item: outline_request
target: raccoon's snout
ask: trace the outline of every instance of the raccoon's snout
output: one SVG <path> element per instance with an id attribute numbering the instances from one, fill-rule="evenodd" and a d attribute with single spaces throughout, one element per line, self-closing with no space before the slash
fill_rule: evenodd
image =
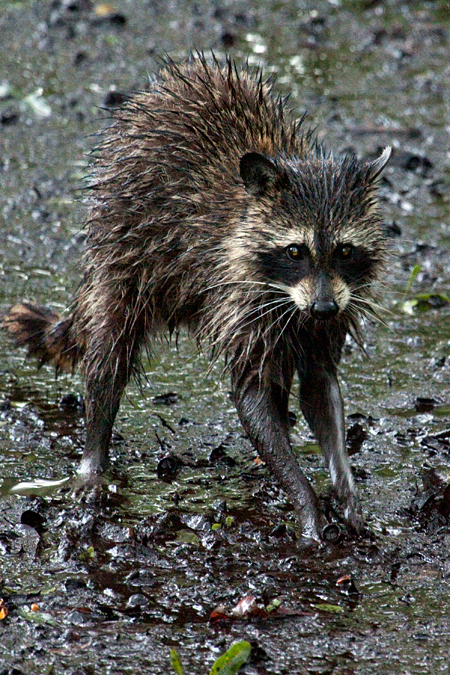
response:
<path id="1" fill-rule="evenodd" d="M 318 300 L 312 303 L 310 310 L 311 315 L 316 319 L 323 320 L 327 320 L 332 318 L 336 316 L 339 311 L 339 307 L 333 298 L 329 300 Z"/>
<path id="2" fill-rule="evenodd" d="M 320 320 L 328 320 L 333 318 L 339 313 L 340 307 L 336 299 L 336 285 L 325 273 L 319 273 L 318 277 L 316 278 L 315 289 L 309 308 L 310 315 L 314 318 Z"/>

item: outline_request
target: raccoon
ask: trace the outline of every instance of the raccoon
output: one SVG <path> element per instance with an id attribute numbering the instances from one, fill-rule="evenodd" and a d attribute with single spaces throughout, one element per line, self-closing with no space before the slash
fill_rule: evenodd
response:
<path id="1" fill-rule="evenodd" d="M 289 436 L 288 399 L 295 372 L 300 381 L 300 407 L 323 451 L 334 486 L 351 528 L 361 532 L 363 521 L 345 447 L 343 404 L 336 372 L 347 333 L 360 340 L 359 318 L 373 311 L 372 286 L 384 264 L 386 249 L 383 222 L 376 205 L 377 180 L 392 151 L 387 147 L 376 161 L 360 161 L 352 154 L 334 157 L 304 128 L 304 119 L 293 120 L 285 98 L 277 95 L 260 71 L 238 66 L 229 58 L 222 64 L 199 53 L 180 65 L 167 58 L 149 91 L 133 94 L 112 115 L 112 121 L 94 154 L 83 277 L 69 313 L 64 319 L 49 309 L 25 303 L 12 307 L 3 322 L 18 344 L 27 346 L 29 354 L 62 370 L 73 370 L 79 363 L 85 379 L 86 443 L 78 473 L 87 481 L 106 469 L 112 429 L 123 392 L 130 378 L 141 374 L 140 354 L 158 332 L 188 326 L 199 343 L 208 344 L 212 361 L 223 355 L 230 375 L 233 400 L 246 434 L 295 507 L 304 536 L 320 541 L 326 521 L 316 495 L 292 453 Z"/>

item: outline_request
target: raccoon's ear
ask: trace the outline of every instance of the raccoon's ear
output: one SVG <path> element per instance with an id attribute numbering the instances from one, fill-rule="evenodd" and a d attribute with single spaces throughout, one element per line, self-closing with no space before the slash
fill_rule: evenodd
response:
<path id="1" fill-rule="evenodd" d="M 250 152 L 242 156 L 240 160 L 240 175 L 248 192 L 256 196 L 261 196 L 274 190 L 282 179 L 282 175 L 274 162 L 260 153 Z"/>
<path id="2" fill-rule="evenodd" d="M 392 146 L 387 146 L 382 152 L 378 158 L 372 162 L 368 163 L 367 167 L 369 172 L 370 180 L 373 181 L 379 176 L 384 169 L 390 158 L 392 153 Z"/>

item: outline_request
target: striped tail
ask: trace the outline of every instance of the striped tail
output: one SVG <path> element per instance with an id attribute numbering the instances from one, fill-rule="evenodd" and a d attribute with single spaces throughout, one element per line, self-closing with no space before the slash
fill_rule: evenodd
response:
<path id="1" fill-rule="evenodd" d="M 14 338 L 17 346 L 25 346 L 28 350 L 28 356 L 36 357 L 41 365 L 48 363 L 54 365 L 57 373 L 61 371 L 73 372 L 79 358 L 79 349 L 76 342 L 73 338 L 71 329 L 73 320 L 72 315 L 62 321 L 57 313 L 46 307 L 33 305 L 28 303 L 22 303 L 12 307 L 3 318 L 2 325 Z"/>

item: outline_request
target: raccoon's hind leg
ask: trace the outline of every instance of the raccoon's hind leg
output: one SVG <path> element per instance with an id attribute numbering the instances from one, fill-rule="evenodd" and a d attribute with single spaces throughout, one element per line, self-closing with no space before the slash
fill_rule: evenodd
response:
<path id="1" fill-rule="evenodd" d="M 331 359 L 323 358 L 327 350 L 323 348 L 317 352 L 308 352 L 307 357 L 301 359 L 299 367 L 300 389 L 300 405 L 305 418 L 316 437 L 326 459 L 333 484 L 338 496 L 344 505 L 344 514 L 346 519 L 357 532 L 361 532 L 364 528 L 364 524 L 345 445 L 345 430 L 343 404 L 338 381 L 336 368 Z"/>
<path id="2" fill-rule="evenodd" d="M 92 317 L 88 323 L 92 328 L 87 344 L 83 365 L 85 381 L 86 439 L 83 455 L 78 472 L 82 481 L 88 482 L 106 469 L 109 463 L 109 448 L 113 426 L 119 407 L 122 394 L 134 370 L 145 335 L 145 325 L 143 316 L 136 312 L 132 301 L 122 295 L 120 304 L 115 304 L 110 297 L 110 302 L 104 304 L 105 313 L 97 313 L 97 317 Z M 112 307 L 120 307 L 120 311 L 107 311 Z"/>
<path id="3" fill-rule="evenodd" d="M 265 462 L 288 496 L 295 508 L 301 522 L 303 534 L 306 538 L 311 538 L 317 541 L 321 541 L 322 521 L 317 498 L 308 480 L 301 470 L 292 452 L 289 437 L 288 402 L 294 367 L 286 363 L 283 369 L 284 388 L 268 375 L 267 378 L 260 377 L 258 359 L 254 363 L 247 366 L 244 371 L 235 372 L 231 368 L 233 398 L 242 424 L 250 440 L 260 456 Z"/>

